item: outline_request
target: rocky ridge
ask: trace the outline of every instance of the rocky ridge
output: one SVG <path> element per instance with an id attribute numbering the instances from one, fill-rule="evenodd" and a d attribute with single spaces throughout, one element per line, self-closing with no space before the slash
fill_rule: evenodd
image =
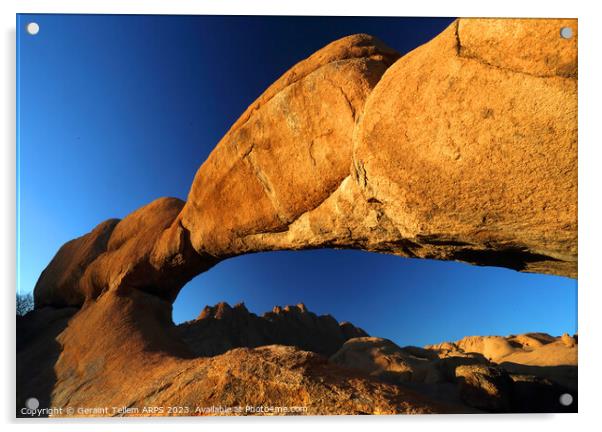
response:
<path id="1" fill-rule="evenodd" d="M 272 311 L 259 316 L 248 311 L 244 304 L 240 303 L 232 307 L 223 302 L 212 307 L 207 306 L 196 320 L 183 323 L 177 326 L 181 337 L 197 356 L 212 356 L 220 354 L 237 347 L 247 347 L 251 348 L 273 344 L 292 346 L 327 356 L 334 354 L 346 340 L 357 337 L 368 336 L 365 332 L 348 322 L 339 323 L 330 315 L 319 316 L 307 310 L 304 304 L 283 307 L 275 306 Z"/>

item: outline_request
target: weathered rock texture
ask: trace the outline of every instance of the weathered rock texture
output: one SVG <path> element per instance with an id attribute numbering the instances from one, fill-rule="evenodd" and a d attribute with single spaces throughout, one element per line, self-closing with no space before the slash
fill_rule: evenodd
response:
<path id="1" fill-rule="evenodd" d="M 333 364 L 354 370 L 358 370 L 383 381 L 408 387 L 434 400 L 466 405 L 477 410 L 489 412 L 545 412 L 564 411 L 573 412 L 577 410 L 577 402 L 567 408 L 561 405 L 558 400 L 562 394 L 569 392 L 576 398 L 577 392 L 577 375 L 576 350 L 573 337 L 569 342 L 568 336 L 556 338 L 540 332 L 506 337 L 495 336 L 487 337 L 469 337 L 454 343 L 447 342 L 423 348 L 409 346 L 403 348 L 386 339 L 374 337 L 361 337 L 348 340 L 329 360 Z M 491 348 L 487 341 L 496 341 L 495 347 L 501 345 L 500 341 L 508 341 L 514 345 L 512 353 L 508 352 L 492 361 L 484 356 L 479 350 L 491 355 Z M 541 341 L 542 345 L 536 346 L 530 345 L 533 340 Z M 545 351 L 545 359 L 542 346 L 555 347 Z"/>
<path id="2" fill-rule="evenodd" d="M 194 353 L 199 356 L 213 356 L 237 347 L 255 347 L 278 344 L 291 346 L 329 356 L 338 350 L 347 339 L 368 336 L 364 331 L 347 322 L 338 323 L 331 315 L 318 316 L 307 310 L 303 304 L 281 307 L 277 306 L 270 312 L 265 313 L 260 317 L 248 311 L 243 303 L 231 307 L 226 303 L 220 303 L 213 307 L 207 306 L 196 320 L 181 324 L 177 327 L 183 339 Z"/>
<path id="3" fill-rule="evenodd" d="M 502 366 L 511 374 L 520 375 L 536 375 L 541 378 L 549 380 L 566 388 L 575 393 L 577 388 L 578 348 L 576 336 L 572 337 L 567 334 L 560 337 L 553 337 L 544 333 L 528 333 L 506 337 L 496 336 L 469 336 L 455 342 L 447 342 L 440 344 L 427 346 L 426 348 L 438 352 L 440 356 L 454 356 L 467 353 L 478 353 L 485 358 Z"/>
<path id="4" fill-rule="evenodd" d="M 340 350 L 335 353 L 330 359 L 331 363 L 358 369 L 386 381 L 395 383 L 418 382 L 438 382 L 439 374 L 432 361 L 439 358 L 430 351 L 420 350 L 416 347 L 408 347 L 408 351 L 399 347 L 389 340 L 375 337 L 359 337 L 347 341 Z"/>
<path id="5" fill-rule="evenodd" d="M 510 410 L 512 385 L 513 381 L 505 370 L 497 367 L 485 365 L 463 365 L 456 368 L 456 378 L 459 384 L 460 397 L 469 405 L 480 409 L 492 411 L 505 412 Z"/>
<path id="6" fill-rule="evenodd" d="M 124 293 L 136 289 L 152 293 L 173 303 L 182 286 L 198 273 L 208 269 L 217 262 L 213 257 L 200 255 L 190 246 L 189 233 L 179 222 L 178 216 L 185 203 L 177 198 L 160 198 L 132 213 L 122 220 L 112 219 L 102 223 L 89 233 L 64 245 L 41 275 L 34 290 L 35 307 L 50 306 L 80 306 L 87 300 L 95 299 L 104 292 L 113 291 Z"/>
<path id="7" fill-rule="evenodd" d="M 108 220 L 89 233 L 64 245 L 41 275 L 34 292 L 36 309 L 21 329 L 48 317 L 51 327 L 27 332 L 47 339 L 30 340 L 19 350 L 18 361 L 30 365 L 36 355 L 48 355 L 40 364 L 54 366 L 35 375 L 55 379 L 46 395 L 52 407 L 108 405 L 180 404 L 193 400 L 203 403 L 303 403 L 315 413 L 375 413 L 445 411 L 439 404 L 422 401 L 407 390 L 366 374 L 347 376 L 336 365 L 321 363 L 313 356 L 287 347 L 231 351 L 213 359 L 195 359 L 171 321 L 171 304 L 186 281 L 226 258 L 255 251 L 325 247 L 356 248 L 410 257 L 442 259 L 577 277 L 577 20 L 516 20 L 458 19 L 437 38 L 402 57 L 372 36 L 354 35 L 335 41 L 288 71 L 247 109 L 198 170 L 186 203 L 174 198 L 160 198 L 120 220 Z M 497 347 L 507 365 L 536 361 L 537 351 L 559 346 L 536 339 L 528 343 L 544 345 L 529 353 Z M 36 389 L 36 379 L 19 375 L 19 398 Z M 575 35 L 570 41 L 558 38 L 562 26 L 571 26 Z M 66 325 L 69 314 L 58 309 L 81 307 Z M 566 339 L 562 349 L 577 349 Z M 514 375 L 533 375 L 521 370 Z"/>
<path id="8" fill-rule="evenodd" d="M 244 126 L 234 125 L 198 172 L 183 212 L 183 225 L 191 231 L 194 249 L 221 257 L 254 251 L 316 247 L 358 248 L 412 257 L 458 260 L 476 264 L 502 266 L 519 270 L 576 276 L 577 236 L 577 68 L 576 37 L 568 41 L 559 37 L 561 26 L 577 27 L 573 20 L 470 20 L 459 20 L 439 36 L 392 65 L 365 98 L 375 80 L 366 78 L 367 70 L 345 69 L 324 66 L 320 76 L 309 75 L 296 86 L 318 79 L 313 91 L 302 92 L 303 108 L 291 109 L 301 99 L 295 87 L 286 87 L 266 104 L 256 103 L 253 113 L 246 113 Z M 331 85 L 326 73 L 355 78 L 355 84 Z M 344 94 L 357 94 L 355 105 L 344 104 Z M 300 110 L 312 117 L 300 124 Z M 316 112 L 315 102 L 322 108 L 328 103 L 328 112 Z M 273 111 L 278 97 L 287 102 Z M 354 66 L 361 60 L 345 60 Z M 361 116 L 357 113 L 366 98 Z M 269 118 L 279 121 L 276 128 Z"/>
<path id="9" fill-rule="evenodd" d="M 242 407 L 243 411 L 229 414 L 264 414 L 246 411 L 246 407 L 300 407 L 305 410 L 291 414 L 371 414 L 461 412 L 462 406 L 432 401 L 409 389 L 383 382 L 356 371 L 341 368 L 327 362 L 327 358 L 298 348 L 274 345 L 252 349 L 238 348 L 213 357 L 196 357 L 179 337 L 179 332 L 170 320 L 170 303 L 151 294 L 136 289 L 126 295 L 111 291 L 88 303 L 66 323 L 61 315 L 56 340 L 48 334 L 57 330 L 47 329 L 38 322 L 45 319 L 50 308 L 35 309 L 22 320 L 21 326 L 30 339 L 17 353 L 17 363 L 34 368 L 36 376 L 44 376 L 43 384 L 51 383 L 47 396 L 51 407 L 74 408 L 73 416 L 162 415 L 189 415 L 220 414 L 203 411 L 212 407 Z M 22 405 L 27 398 L 40 395 L 39 380 L 31 380 L 31 370 L 19 369 L 17 399 Z M 177 406 L 189 409 L 175 412 L 144 412 L 144 407 L 162 407 Z M 44 351 L 51 351 L 53 361 L 48 365 L 32 365 Z M 111 407 L 109 412 L 78 412 L 77 408 Z M 124 412 L 113 412 L 112 407 L 129 408 Z"/>
<path id="10" fill-rule="evenodd" d="M 289 70 L 251 105 L 220 142 L 199 170 L 192 185 L 187 204 L 182 213 L 182 223 L 191 233 L 192 244 L 196 250 L 219 256 L 235 255 L 260 248 L 261 245 L 245 247 L 245 238 L 249 236 L 287 231 L 288 226 L 303 214 L 319 206 L 339 185 L 349 173 L 355 124 L 363 109 L 366 99 L 385 71 L 400 55 L 373 37 L 368 35 L 353 35 L 334 42 Z"/>
<path id="11" fill-rule="evenodd" d="M 386 229 L 386 239 L 406 239 L 404 255 L 455 260 L 577 277 L 577 41 L 559 38 L 560 27 L 567 26 L 577 29 L 575 20 L 465 20 L 457 21 L 434 40 L 410 53 L 388 69 L 366 103 L 362 120 L 357 126 L 354 153 L 356 178 L 367 201 L 375 203 L 381 220 L 377 227 Z"/>

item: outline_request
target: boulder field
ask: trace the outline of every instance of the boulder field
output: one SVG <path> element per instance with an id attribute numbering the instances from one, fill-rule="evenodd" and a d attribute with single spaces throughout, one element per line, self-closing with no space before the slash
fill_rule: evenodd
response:
<path id="1" fill-rule="evenodd" d="M 329 247 L 359 249 L 408 257 L 458 261 L 577 278 L 577 20 L 552 19 L 458 19 L 434 39 L 402 57 L 375 37 L 361 33 L 337 40 L 297 64 L 269 87 L 236 121 L 197 172 L 186 202 L 175 198 L 159 198 L 122 219 L 104 221 L 88 233 L 63 245 L 39 278 L 34 290 L 35 310 L 18 320 L 17 406 L 23 406 L 25 398 L 35 394 L 45 407 L 181 405 L 194 401 L 196 405 L 304 405 L 311 414 L 462 412 L 466 405 L 451 405 L 423 395 L 402 383 L 385 381 L 372 370 L 353 370 L 325 358 L 335 352 L 309 340 L 286 340 L 277 331 L 289 319 L 248 318 L 261 330 L 253 345 L 236 335 L 220 347 L 191 348 L 185 332 L 171 321 L 171 305 L 186 282 L 224 259 L 251 252 Z M 543 348 L 559 353 L 553 342 L 530 335 L 531 349 L 519 352 L 479 342 L 467 352 L 478 353 L 487 361 L 540 367 Z M 473 383 L 489 381 L 504 389 L 508 381 L 503 375 L 480 363 L 453 373 L 463 378 L 465 400 L 474 400 Z M 316 318 L 320 323 L 314 334 L 341 345 L 363 335 L 359 329 Z M 209 333 L 227 330 L 208 321 L 218 312 L 212 310 L 196 328 Z M 513 410 L 511 402 L 495 400 L 476 409 Z M 558 36 L 563 26 L 571 26 L 574 37 L 566 41 Z M 521 369 L 523 384 L 535 375 Z M 456 344 L 457 353 L 472 343 Z M 33 373 L 26 365 L 41 364 Z"/>
<path id="2" fill-rule="evenodd" d="M 559 338 L 543 333 L 530 333 L 521 335 L 499 336 L 471 336 L 456 342 L 447 342 L 422 348 L 410 346 L 401 348 L 390 340 L 373 337 L 360 337 L 347 340 L 337 352 L 330 357 L 330 362 L 348 368 L 362 371 L 385 382 L 394 383 L 410 388 L 437 401 L 464 405 L 486 412 L 575 412 L 577 408 L 577 338 L 565 334 Z M 562 406 L 558 400 L 565 392 L 574 397 L 574 403 L 569 406 Z M 504 351 L 499 350 L 500 346 L 507 346 Z M 535 339 L 539 344 L 530 344 Z"/>

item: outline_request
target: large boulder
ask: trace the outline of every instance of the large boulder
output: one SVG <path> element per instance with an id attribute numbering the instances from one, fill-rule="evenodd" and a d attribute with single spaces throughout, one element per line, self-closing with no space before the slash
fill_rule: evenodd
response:
<path id="1" fill-rule="evenodd" d="M 391 237 L 415 242 L 406 246 L 413 256 L 467 261 L 477 264 L 502 266 L 521 270 L 575 277 L 577 273 L 577 20 L 485 19 L 459 19 L 433 40 L 409 53 L 387 70 L 367 101 L 355 134 L 354 167 L 366 199 L 378 204 L 383 219 L 390 223 Z M 576 35 L 570 40 L 560 38 L 560 28 L 570 26 Z"/>
<path id="2" fill-rule="evenodd" d="M 439 379 L 437 372 L 431 361 L 432 357 L 428 355 L 424 357 L 412 347 L 406 351 L 387 339 L 375 337 L 361 337 L 348 340 L 329 360 L 332 363 L 349 368 L 359 370 L 385 381 L 395 383 L 435 381 Z"/>
<path id="3" fill-rule="evenodd" d="M 278 84 L 235 124 L 197 173 L 183 216 L 183 225 L 190 230 L 194 248 L 224 258 L 251 251 L 329 247 L 353 248 L 419 258 L 450 260 L 577 277 L 577 121 L 576 36 L 568 41 L 560 37 L 560 27 L 569 26 L 576 32 L 576 20 L 464 19 L 457 21 L 436 38 L 395 62 L 379 79 L 390 58 L 356 57 L 329 63 L 289 85 Z M 358 37 L 335 42 L 339 44 L 352 43 Z M 528 55 L 521 50 L 529 43 Z"/>
<path id="4" fill-rule="evenodd" d="M 468 336 L 456 342 L 456 346 L 461 350 L 468 353 L 479 353 L 489 360 L 497 362 L 502 358 L 513 353 L 519 348 L 507 338 L 500 336 Z"/>
<path id="5" fill-rule="evenodd" d="M 248 236 L 287 231 L 288 226 L 304 213 L 316 207 L 326 199 L 349 173 L 355 124 L 362 112 L 365 101 L 387 68 L 400 56 L 373 36 L 358 34 L 335 41 L 293 67 L 271 86 L 245 112 L 222 139 L 197 172 L 188 197 L 188 202 L 182 213 L 182 223 L 191 233 L 192 244 L 197 251 L 222 256 L 244 253 L 255 247 L 247 245 L 244 239 Z"/>

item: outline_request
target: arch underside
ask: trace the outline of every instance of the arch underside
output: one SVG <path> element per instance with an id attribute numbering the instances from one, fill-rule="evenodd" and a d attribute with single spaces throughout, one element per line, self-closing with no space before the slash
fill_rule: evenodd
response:
<path id="1" fill-rule="evenodd" d="M 90 233 L 63 246 L 41 276 L 35 290 L 36 305 L 79 305 L 108 291 L 146 290 L 172 302 L 185 282 L 221 260 L 238 255 L 260 251 L 334 247 L 389 253 L 406 257 L 464 261 L 472 264 L 507 267 L 515 270 L 577 277 L 577 203 L 576 40 L 560 46 L 557 40 L 540 48 L 544 53 L 533 53 L 532 63 L 517 63 L 512 50 L 524 48 L 501 32 L 505 25 L 526 39 L 535 30 L 546 41 L 560 24 L 575 24 L 570 20 L 502 20 L 502 24 L 469 19 L 456 21 L 439 36 L 398 60 L 399 54 L 374 37 L 361 34 L 337 40 L 290 69 L 244 112 L 197 172 L 186 203 L 174 198 L 161 198 L 118 221 L 105 221 Z M 498 52 L 481 42 L 485 36 L 506 49 Z"/>

